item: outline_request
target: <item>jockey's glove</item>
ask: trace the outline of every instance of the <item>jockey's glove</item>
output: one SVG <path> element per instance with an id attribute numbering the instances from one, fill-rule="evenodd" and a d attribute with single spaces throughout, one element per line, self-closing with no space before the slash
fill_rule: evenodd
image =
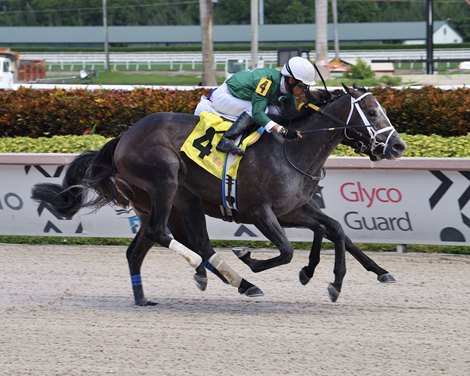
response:
<path id="1" fill-rule="evenodd" d="M 298 136 L 297 132 L 293 130 L 289 130 L 286 128 L 281 126 L 280 128 L 279 126 L 278 133 L 280 133 L 284 138 L 289 139 L 294 139 L 298 138 Z"/>

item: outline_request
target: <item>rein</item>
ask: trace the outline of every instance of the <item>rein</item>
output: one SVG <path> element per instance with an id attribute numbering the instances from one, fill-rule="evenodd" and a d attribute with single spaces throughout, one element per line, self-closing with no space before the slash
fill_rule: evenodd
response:
<path id="1" fill-rule="evenodd" d="M 289 158 L 287 154 L 287 143 L 285 143 L 284 146 L 284 154 L 287 161 L 290 165 L 292 167 L 301 174 L 306 176 L 310 178 L 315 181 L 323 180 L 326 175 L 326 171 L 324 167 L 321 168 L 321 171 L 319 175 L 312 175 L 302 170 L 293 164 Z"/>
<path id="2" fill-rule="evenodd" d="M 332 96 L 331 93 L 328 91 L 325 80 L 324 80 L 323 76 L 318 68 L 316 64 L 313 64 L 313 65 L 321 80 L 325 90 L 328 95 L 328 96 L 331 100 Z"/>

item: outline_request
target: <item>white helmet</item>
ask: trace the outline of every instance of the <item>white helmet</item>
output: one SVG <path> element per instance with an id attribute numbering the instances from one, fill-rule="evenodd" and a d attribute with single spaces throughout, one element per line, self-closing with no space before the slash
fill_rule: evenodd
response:
<path id="1" fill-rule="evenodd" d="M 308 86 L 316 84 L 316 76 L 315 69 L 311 62 L 302 57 L 296 56 L 289 59 L 288 61 L 283 67 L 281 71 L 282 75 L 289 77 L 292 77 Z"/>

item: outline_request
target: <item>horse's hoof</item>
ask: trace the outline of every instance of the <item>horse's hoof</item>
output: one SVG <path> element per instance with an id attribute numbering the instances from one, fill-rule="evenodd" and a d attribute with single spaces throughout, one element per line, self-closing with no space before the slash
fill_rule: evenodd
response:
<path id="1" fill-rule="evenodd" d="M 340 294 L 340 291 L 336 289 L 333 285 L 333 284 L 330 283 L 327 289 L 329 297 L 332 302 L 336 302 Z"/>
<path id="2" fill-rule="evenodd" d="M 236 248 L 233 248 L 232 251 L 239 259 L 242 259 L 248 255 L 248 256 L 250 255 L 250 251 L 244 248 L 240 247 Z"/>
<path id="3" fill-rule="evenodd" d="M 254 286 L 252 286 L 245 290 L 246 289 L 239 288 L 238 290 L 240 294 L 243 294 L 248 297 L 257 297 L 262 296 L 264 295 L 263 291 L 256 286 L 252 285 Z"/>
<path id="4" fill-rule="evenodd" d="M 395 278 L 392 274 L 388 273 L 386 273 L 377 277 L 378 281 L 382 283 L 395 283 L 397 282 Z"/>
<path id="5" fill-rule="evenodd" d="M 145 299 L 144 299 L 140 301 L 136 301 L 135 304 L 138 306 L 156 306 L 158 303 L 151 301 L 149 301 Z"/>
<path id="6" fill-rule="evenodd" d="M 195 274 L 194 277 L 194 281 L 199 290 L 204 291 L 206 290 L 208 281 L 207 277 L 200 276 L 197 274 Z"/>
<path id="7" fill-rule="evenodd" d="M 307 273 L 303 270 L 305 269 L 301 269 L 301 271 L 299 273 L 299 280 L 302 285 L 307 285 L 309 282 L 311 278 L 307 276 Z"/>
<path id="8" fill-rule="evenodd" d="M 306 285 L 311 279 L 312 278 L 308 276 L 304 268 L 303 267 L 299 273 L 299 278 L 300 282 L 302 285 Z"/>

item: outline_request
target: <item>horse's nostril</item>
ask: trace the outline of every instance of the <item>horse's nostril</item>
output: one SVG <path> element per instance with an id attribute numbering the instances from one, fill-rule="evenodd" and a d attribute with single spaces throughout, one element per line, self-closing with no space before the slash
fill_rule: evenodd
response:
<path id="1" fill-rule="evenodd" d="M 406 148 L 406 144 L 402 143 L 397 143 L 393 144 L 393 149 L 397 151 L 404 151 Z"/>

